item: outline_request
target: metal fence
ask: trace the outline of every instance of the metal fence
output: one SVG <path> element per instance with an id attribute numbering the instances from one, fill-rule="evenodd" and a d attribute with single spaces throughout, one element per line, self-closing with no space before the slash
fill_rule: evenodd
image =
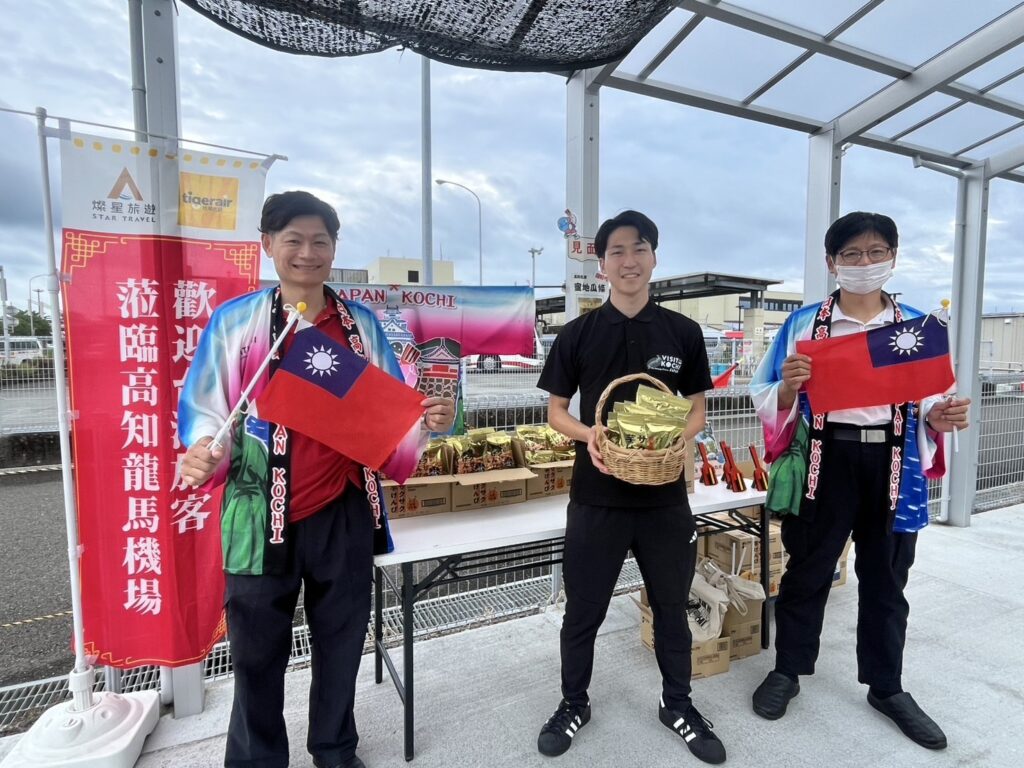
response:
<path id="1" fill-rule="evenodd" d="M 416 637 L 436 636 L 541 610 L 552 601 L 551 566 L 535 565 L 526 560 L 517 571 L 486 579 L 439 586 L 415 606 Z M 973 421 L 981 432 L 978 456 L 978 491 L 974 512 L 1024 502 L 1024 374 L 1006 371 L 982 373 L 982 400 Z M 538 372 L 469 373 L 466 375 L 465 412 L 467 426 L 493 426 L 500 429 L 545 422 L 547 394 L 536 388 Z M 708 418 L 718 439 L 727 441 L 742 454 L 750 443 L 763 450 L 761 430 L 743 381 L 737 386 L 708 393 Z M 53 412 L 53 382 L 40 375 L 0 387 L 0 427 L 4 434 L 18 434 L 18 430 L 55 431 L 55 417 L 47 429 L 39 430 L 39 412 Z M 0 734 L 16 732 L 32 722 L 38 712 L 68 697 L 65 677 L 0 688 Z M 159 669 L 145 666 L 116 676 L 97 671 L 97 690 L 113 686 L 125 691 L 159 687 Z M 294 630 L 291 668 L 299 668 L 309 663 L 308 633 L 300 606 Z M 231 675 L 228 643 L 218 644 L 203 665 L 205 677 L 212 680 Z M 390 644 L 401 637 L 401 613 L 389 591 L 385 603 L 385 638 Z M 617 585 L 620 592 L 638 587 L 641 580 L 634 561 L 628 560 Z M 930 484 L 930 510 L 934 518 L 940 509 L 943 487 L 941 481 Z M 421 564 L 415 578 L 425 575 L 428 564 Z M 27 402 L 37 415 L 21 413 Z M 368 634 L 365 650 L 373 648 Z"/>

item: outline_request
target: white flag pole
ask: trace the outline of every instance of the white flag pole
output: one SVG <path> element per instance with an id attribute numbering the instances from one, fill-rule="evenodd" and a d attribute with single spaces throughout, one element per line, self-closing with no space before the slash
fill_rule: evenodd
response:
<path id="1" fill-rule="evenodd" d="M 253 388 L 285 339 L 301 317 L 307 306 L 305 302 L 299 301 L 295 306 L 285 305 L 285 309 L 289 312 L 289 318 L 283 330 L 278 336 L 265 358 L 241 394 L 237 402 L 209 445 L 211 451 L 223 445 L 222 441 L 230 429 L 237 414 L 246 402 Z"/>

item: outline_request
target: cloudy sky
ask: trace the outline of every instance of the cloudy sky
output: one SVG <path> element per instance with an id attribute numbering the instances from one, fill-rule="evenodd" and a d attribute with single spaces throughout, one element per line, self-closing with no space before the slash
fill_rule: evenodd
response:
<path id="1" fill-rule="evenodd" d="M 260 48 L 181 6 L 178 21 L 182 132 L 188 138 L 290 157 L 270 170 L 267 192 L 306 187 L 337 205 L 342 221 L 337 266 L 363 267 L 380 255 L 420 258 L 420 58 L 397 50 L 347 60 L 298 57 Z M 601 98 L 601 218 L 631 206 L 647 212 L 662 229 L 657 276 L 713 271 L 785 281 L 785 289 L 802 288 L 807 139 L 803 134 L 604 89 Z M 494 73 L 433 64 L 433 176 L 459 181 L 477 192 L 483 204 L 484 278 L 488 284 L 528 284 L 531 272 L 530 247 L 544 247 L 536 265 L 538 285 L 562 284 L 564 244 L 555 224 L 564 207 L 565 80 L 554 75 Z M 5 44 L 0 50 L 0 106 L 29 110 L 41 105 L 56 115 L 128 127 L 132 124 L 127 4 L 121 0 L 78 2 L 0 0 L 0 17 L 5 20 Z M 909 302 L 929 309 L 951 293 L 955 180 L 925 169 L 914 169 L 910 159 L 853 146 L 844 159 L 842 210 L 871 209 L 893 215 L 901 232 L 900 255 L 890 289 L 901 291 Z M 6 269 L 10 302 L 25 307 L 29 277 L 46 271 L 37 144 L 33 120 L 0 112 L 0 264 Z M 1024 280 L 1020 269 L 1024 236 L 1024 186 L 997 180 L 991 187 L 985 311 L 1024 311 Z M 435 252 L 456 263 L 456 279 L 472 285 L 477 281 L 476 203 L 457 187 L 433 187 Z M 827 98 L 835 83 L 807 83 Z M 728 78 L 721 68 L 738 55 L 720 58 L 713 77 Z M 771 68 L 747 55 L 746 65 L 763 73 Z"/>

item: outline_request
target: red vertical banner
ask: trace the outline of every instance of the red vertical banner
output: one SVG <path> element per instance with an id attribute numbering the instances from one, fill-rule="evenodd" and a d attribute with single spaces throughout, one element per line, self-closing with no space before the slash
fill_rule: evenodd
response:
<path id="1" fill-rule="evenodd" d="M 220 549 L 220 492 L 202 493 L 181 484 L 176 465 L 187 447 L 178 443 L 176 416 L 178 395 L 203 328 L 216 305 L 258 286 L 259 242 L 227 237 L 252 236 L 263 195 L 265 166 L 249 161 L 199 154 L 178 155 L 144 145 L 73 136 L 62 142 L 65 223 L 62 246 L 62 283 L 79 535 L 85 652 L 102 664 L 120 667 L 152 664 L 176 666 L 200 661 L 222 635 L 223 580 Z M 189 162 L 220 169 L 200 192 L 188 189 L 201 174 L 183 170 Z"/>

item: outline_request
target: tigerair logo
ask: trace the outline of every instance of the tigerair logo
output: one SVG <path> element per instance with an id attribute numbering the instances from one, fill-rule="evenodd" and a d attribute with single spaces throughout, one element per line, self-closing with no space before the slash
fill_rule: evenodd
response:
<path id="1" fill-rule="evenodd" d="M 208 175 L 185 172 L 179 172 L 180 194 L 178 224 L 184 226 L 210 229 L 231 230 L 236 229 L 236 215 L 239 185 L 239 180 L 233 177 Z"/>
<path id="2" fill-rule="evenodd" d="M 107 196 L 108 199 L 125 201 L 132 200 L 139 202 L 143 201 L 143 196 L 138 186 L 129 172 L 127 168 L 123 168 L 121 173 L 118 177 Z"/>

